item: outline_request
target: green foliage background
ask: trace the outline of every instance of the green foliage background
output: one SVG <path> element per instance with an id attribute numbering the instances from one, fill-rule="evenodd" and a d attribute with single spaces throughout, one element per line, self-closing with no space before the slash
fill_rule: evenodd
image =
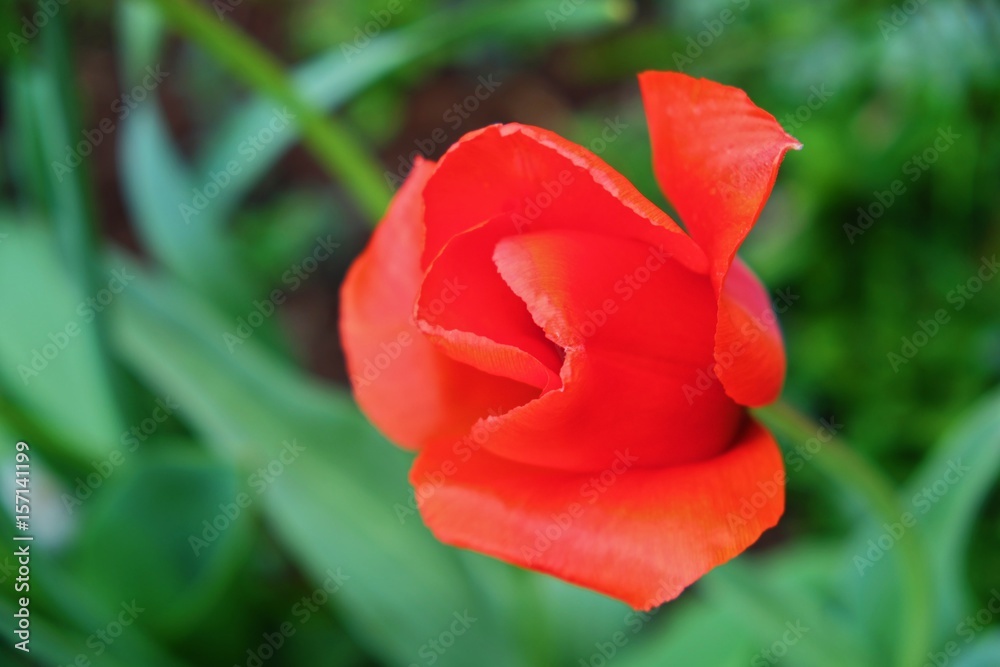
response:
<path id="1" fill-rule="evenodd" d="M 0 145 L 0 534 L 0 650 L 4 664 L 142 666 L 203 665 L 593 665 L 952 665 L 978 667 L 1000 664 L 1000 568 L 1000 395 L 1000 279 L 956 297 L 1000 246 L 1000 14 L 996 2 L 907 2 L 886 6 L 836 0 L 794 4 L 762 0 L 685 0 L 631 5 L 621 0 L 287 2 L 159 0 L 49 2 L 2 5 L 4 88 Z M 659 204 L 635 74 L 646 69 L 678 69 L 741 87 L 806 146 L 786 159 L 772 199 L 742 253 L 770 287 L 792 299 L 782 319 L 789 351 L 788 403 L 837 423 L 850 450 L 874 465 L 841 468 L 804 425 L 781 432 L 789 454 L 788 515 L 751 552 L 714 572 L 656 615 L 641 615 L 599 595 L 438 544 L 409 512 L 408 457 L 375 433 L 351 402 L 336 334 L 337 286 L 385 202 L 385 185 L 418 148 L 435 158 L 463 133 L 495 121 L 540 124 L 594 149 Z M 14 651 L 14 443 L 28 441 L 32 465 L 31 654 Z M 859 563 L 901 511 L 916 513 L 918 522 L 868 567 Z M 286 297 L 248 338 L 232 338 L 238 327 L 277 288 Z M 971 470 L 926 504 L 916 500 L 958 460 Z M 490 77 L 500 85 L 464 117 L 447 113 Z M 904 346 L 943 309 L 947 318 L 910 359 Z M 259 648 L 284 625 L 294 630 L 270 656 Z M 477 619 L 439 652 L 457 616 Z M 209 186 L 232 159 L 241 170 L 216 190 Z M 328 260 L 310 264 L 320 240 L 338 245 Z M 871 488 L 892 489 L 887 501 L 872 505 Z M 84 305 L 119 284 L 107 304 Z M 67 160 L 82 144 L 89 152 L 73 167 Z M 159 84 L 142 87 L 152 71 L 166 72 Z M 874 214 L 862 229 L 858 208 Z M 941 151 L 941 134 L 958 136 Z"/>

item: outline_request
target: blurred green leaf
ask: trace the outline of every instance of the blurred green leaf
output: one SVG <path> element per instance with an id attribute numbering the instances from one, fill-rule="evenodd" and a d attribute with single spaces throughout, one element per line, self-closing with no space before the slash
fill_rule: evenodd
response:
<path id="1" fill-rule="evenodd" d="M 901 493 L 903 509 L 912 516 L 912 526 L 904 526 L 902 516 L 890 524 L 866 524 L 845 552 L 852 563 L 844 582 L 844 590 L 851 591 L 863 624 L 873 628 L 887 626 L 897 605 L 895 589 L 901 585 L 887 561 L 892 561 L 897 540 L 920 540 L 929 557 L 932 574 L 930 578 L 934 593 L 934 644 L 949 639 L 955 630 L 955 624 L 971 609 L 965 565 L 971 530 L 979 509 L 1000 475 L 1000 396 L 994 394 L 981 402 L 967 417 L 957 424 L 915 474 Z M 960 470 L 961 476 L 954 484 L 948 481 Z M 854 560 L 861 557 L 868 563 Z"/>
<path id="2" fill-rule="evenodd" d="M 119 296 L 106 286 L 97 294 L 85 294 L 71 278 L 50 237 L 36 224 L 13 225 L 0 221 L 0 305 L 2 312 L 11 314 L 0 329 L 0 387 L 16 406 L 25 411 L 51 435 L 53 445 L 61 448 L 63 454 L 79 459 L 104 456 L 117 441 L 125 430 L 105 367 L 95 325 L 96 320 L 107 316 Z M 112 287 L 128 289 L 127 280 L 117 280 Z"/>
<path id="3" fill-rule="evenodd" d="M 804 543 L 775 555 L 765 562 L 747 563 L 748 559 L 735 560 L 713 571 L 702 583 L 706 595 L 718 605 L 738 611 L 742 624 L 756 636 L 764 639 L 762 650 L 774 643 L 781 644 L 790 629 L 795 642 L 788 646 L 789 653 L 794 652 L 794 664 L 803 666 L 870 665 L 884 664 L 882 660 L 876 660 L 868 645 L 869 629 L 838 608 L 835 592 L 838 569 L 844 565 L 841 556 L 825 545 L 820 547 Z"/>
<path id="4" fill-rule="evenodd" d="M 70 570 L 60 558 L 64 555 L 49 547 L 44 540 L 36 539 L 31 545 L 29 590 L 15 592 L 13 586 L 3 585 L 0 589 L 0 631 L 11 638 L 14 621 L 13 611 L 16 598 L 28 593 L 31 625 L 31 652 L 27 654 L 11 649 L 11 642 L 4 642 L 3 647 L 20 656 L 29 658 L 25 664 L 40 665 L 63 665 L 86 664 L 128 667 L 139 664 L 154 667 L 180 667 L 181 662 L 173 659 L 168 650 L 152 639 L 145 626 L 142 611 L 128 624 L 119 623 L 119 617 L 132 599 L 120 599 L 109 602 L 94 595 L 95 585 L 99 590 L 108 579 L 104 576 L 84 583 L 70 575 Z M 11 536 L 15 528 L 6 513 L 0 513 L 0 533 Z M 36 512 L 31 516 L 35 525 L 43 515 Z M 10 566 L 10 560 L 0 559 L 5 568 Z M 115 543 L 121 542 L 121 536 L 116 536 Z"/>
<path id="5" fill-rule="evenodd" d="M 198 184 L 188 171 L 167 132 L 162 114 L 154 93 L 150 93 L 150 98 L 131 112 L 123 121 L 121 150 L 122 182 L 127 203 L 146 246 L 163 264 L 189 283 L 214 295 L 223 304 L 247 303 L 254 294 L 254 283 L 245 277 L 219 227 L 208 223 L 196 207 L 209 188 L 219 188 L 210 182 Z"/>
<path id="6" fill-rule="evenodd" d="M 747 630 L 740 622 L 740 612 L 722 605 L 711 604 L 695 598 L 676 602 L 655 617 L 634 614 L 620 631 L 627 642 L 613 661 L 616 667 L 663 667 L 667 665 L 710 665 L 714 667 L 746 667 L 749 655 L 757 651 L 760 638 Z M 614 644 L 615 634 L 611 633 L 604 637 L 596 637 L 590 654 L 579 657 L 587 664 L 599 664 L 605 653 L 611 653 L 608 643 Z"/>
<path id="7" fill-rule="evenodd" d="M 957 618 L 969 611 L 970 603 L 965 565 L 971 532 L 978 513 L 988 494 L 995 490 L 1000 473 L 1000 394 L 995 393 L 983 400 L 951 430 L 906 486 L 905 497 L 920 510 L 925 502 L 930 505 L 925 514 L 919 518 L 918 532 L 926 542 L 930 553 L 938 602 L 936 610 L 942 631 L 952 630 Z M 954 484 L 948 486 L 945 494 L 938 494 L 942 482 L 949 483 L 945 476 L 950 470 L 962 471 L 962 477 Z"/>
<path id="8" fill-rule="evenodd" d="M 136 461 L 126 460 L 121 472 L 96 496 L 87 512 L 83 535 L 72 556 L 74 573 L 82 582 L 103 582 L 93 591 L 111 604 L 134 599 L 143 610 L 143 624 L 167 636 L 180 634 L 197 625 L 225 589 L 248 554 L 255 525 L 255 508 L 243 502 L 254 497 L 254 490 L 240 482 L 233 467 L 219 464 L 192 450 L 183 454 L 174 447 Z"/>
<path id="9" fill-rule="evenodd" d="M 405 499 L 408 456 L 379 437 L 343 395 L 308 383 L 249 340 L 230 353 L 222 339 L 227 324 L 196 298 L 176 286 L 142 276 L 113 323 L 117 339 L 127 362 L 158 391 L 168 392 L 189 408 L 184 414 L 194 428 L 225 457 L 246 468 L 276 470 L 261 500 L 272 529 L 319 586 L 335 580 L 338 567 L 349 577 L 330 599 L 343 612 L 344 622 L 356 630 L 368 648 L 394 664 L 408 665 L 426 643 L 446 632 L 458 613 L 479 617 L 481 604 L 456 566 L 454 553 L 434 540 L 415 519 L 402 525 L 393 508 L 393 499 Z M 437 664 L 464 665 L 476 655 L 478 664 L 506 664 L 503 636 L 490 630 L 485 619 L 468 630 L 480 639 L 456 643 Z M 480 642 L 488 642 L 491 652 L 482 654 Z M 302 451 L 289 461 L 281 453 Z"/>
<path id="10" fill-rule="evenodd" d="M 62 254 L 73 276 L 85 291 L 93 290 L 97 277 L 93 257 L 95 225 L 87 159 L 78 148 L 83 131 L 76 111 L 80 106 L 66 42 L 62 18 L 56 14 L 40 37 L 44 56 L 43 65 L 32 70 L 32 112 L 38 144 L 43 152 L 42 160 L 46 165 L 46 197 L 35 203 L 39 210 L 45 211 L 59 240 Z M 71 147 L 79 159 L 79 164 L 75 166 L 69 157 Z"/>
<path id="11" fill-rule="evenodd" d="M 912 535 L 905 535 L 899 539 L 920 539 L 926 543 L 934 575 L 931 580 L 935 590 L 936 640 L 945 640 L 955 631 L 955 625 L 972 607 L 967 584 L 966 561 L 969 541 L 977 514 L 988 494 L 994 490 L 1000 473 L 1000 394 L 993 394 L 980 402 L 968 415 L 952 428 L 928 459 L 923 462 L 902 493 L 905 505 L 916 521 Z M 866 597 L 874 602 L 887 596 L 886 586 L 892 582 L 891 571 L 884 576 L 865 580 L 861 589 Z M 952 482 L 958 472 L 961 477 Z"/>
<path id="12" fill-rule="evenodd" d="M 124 81 L 140 81 L 145 72 L 143 71 L 146 66 L 156 63 L 160 58 L 165 27 L 160 14 L 147 2 L 140 0 L 126 0 L 118 5 L 118 17 L 119 28 L 118 33 L 121 43 L 121 54 L 119 59 L 121 64 L 121 75 Z"/>

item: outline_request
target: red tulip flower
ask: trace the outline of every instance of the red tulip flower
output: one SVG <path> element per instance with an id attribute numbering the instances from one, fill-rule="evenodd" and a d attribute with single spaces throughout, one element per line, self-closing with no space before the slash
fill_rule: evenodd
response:
<path id="1" fill-rule="evenodd" d="M 673 598 L 709 570 L 739 554 L 777 522 L 784 508 L 784 468 L 772 435 L 749 416 L 746 407 L 768 404 L 779 396 L 786 367 L 783 342 L 767 292 L 749 268 L 734 256 L 768 198 L 785 152 L 801 146 L 739 89 L 674 73 L 646 72 L 640 78 L 657 179 L 685 225 L 683 229 L 593 153 L 543 129 L 519 124 L 493 125 L 465 135 L 437 162 L 418 160 L 343 286 L 341 332 L 357 401 L 370 420 L 396 444 L 419 452 L 411 473 L 422 517 L 438 539 L 597 590 L 645 610 Z"/>

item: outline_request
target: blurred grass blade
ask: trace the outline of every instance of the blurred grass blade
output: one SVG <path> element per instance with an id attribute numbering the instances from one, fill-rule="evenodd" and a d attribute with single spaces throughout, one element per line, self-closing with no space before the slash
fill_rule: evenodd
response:
<path id="1" fill-rule="evenodd" d="M 85 291 L 90 292 L 95 285 L 95 263 L 93 258 L 96 228 L 94 217 L 88 165 L 85 157 L 78 166 L 66 165 L 68 150 L 77 146 L 83 133 L 77 111 L 80 107 L 61 14 L 56 14 L 40 37 L 45 65 L 36 69 L 34 110 L 40 144 L 45 153 L 44 161 L 47 165 L 48 186 L 45 201 L 36 203 L 45 206 L 54 224 L 67 263 Z"/>
<path id="2" fill-rule="evenodd" d="M 297 119 L 304 140 L 324 168 L 341 182 L 366 216 L 373 219 L 379 218 L 388 204 L 389 194 L 378 164 L 348 130 L 332 119 L 326 118 L 311 104 L 303 99 L 277 61 L 242 33 L 210 15 L 208 10 L 192 0 L 150 0 L 176 28 L 211 54 L 241 80 L 285 107 L 283 113 Z"/>
<path id="3" fill-rule="evenodd" d="M 208 222 L 211 214 L 201 210 L 199 194 L 212 184 L 198 181 L 190 172 L 170 135 L 156 88 L 171 75 L 160 59 L 161 32 L 160 15 L 147 4 L 129 2 L 122 5 L 119 15 L 119 33 L 125 46 L 121 54 L 122 87 L 130 92 L 141 89 L 144 99 L 122 112 L 119 149 L 122 186 L 126 203 L 146 249 L 169 269 L 189 283 L 212 295 L 217 303 L 241 307 L 256 295 L 255 285 L 239 263 L 221 225 Z"/>
<path id="4" fill-rule="evenodd" d="M 38 60 L 18 62 L 11 72 L 12 142 L 16 142 L 16 158 L 24 195 L 22 220 L 37 212 L 36 223 L 44 223 L 57 247 L 54 259 L 74 290 L 77 310 L 68 309 L 61 317 L 61 327 L 83 324 L 87 331 L 89 353 L 96 357 L 89 369 L 90 378 L 78 378 L 76 385 L 93 384 L 97 389 L 95 402 L 107 401 L 99 411 L 113 421 L 120 421 L 119 404 L 109 396 L 101 396 L 102 392 L 114 393 L 120 381 L 116 365 L 108 352 L 102 318 L 82 300 L 99 296 L 109 276 L 98 275 L 94 257 L 96 227 L 88 167 L 85 159 L 72 160 L 82 133 L 77 113 L 79 105 L 61 16 L 55 15 L 39 37 L 40 47 Z M 51 343 L 45 334 L 61 338 L 57 330 L 46 331 L 32 344 L 18 351 L 26 357 L 43 345 Z M 18 281 L 4 282 L 4 288 L 13 290 Z M 34 311 L 18 311 L 22 320 Z M 33 326 L 11 322 L 10 327 Z M 31 282 L 27 271 L 20 280 Z M 96 435 L 92 431 L 85 438 Z"/>
<path id="5" fill-rule="evenodd" d="M 329 113 L 392 72 L 417 62 L 431 54 L 441 55 L 445 48 L 475 43 L 486 37 L 503 37 L 514 40 L 530 35 L 553 34 L 544 13 L 552 9 L 549 0 L 512 3 L 503 8 L 487 6 L 457 9 L 426 18 L 417 24 L 376 36 L 361 53 L 348 60 L 341 48 L 335 48 L 295 68 L 290 76 L 292 84 L 303 102 Z M 196 174 L 221 173 L 234 157 L 234 148 L 248 137 L 256 135 L 274 114 L 274 98 L 261 96 L 235 106 L 196 162 Z M 241 170 L 209 205 L 213 221 L 227 220 L 239 202 L 300 137 L 300 126 L 293 123 L 254 153 L 254 160 L 241 163 Z M 628 19 L 632 6 L 624 0 L 590 0 L 556 23 L 559 29 L 554 35 L 559 40 Z"/>
<path id="6" fill-rule="evenodd" d="M 209 203 L 210 221 L 219 222 L 230 217 L 239 203 L 258 182 L 301 137 L 301 128 L 297 122 L 274 134 L 274 138 L 254 151 L 252 160 L 241 160 L 236 148 L 249 137 L 256 136 L 275 114 L 275 101 L 271 96 L 258 96 L 236 106 L 210 139 L 196 163 L 196 172 L 201 174 L 222 173 L 234 158 L 240 163 L 240 171 L 224 189 Z M 340 50 L 330 51 L 296 68 L 291 76 L 294 87 L 305 102 L 321 110 L 330 111 L 339 107 L 384 75 L 409 63 L 420 54 L 431 52 L 440 38 L 431 36 L 427 31 L 405 33 L 377 38 L 365 51 L 364 58 L 355 63 L 346 63 Z M 436 35 L 441 35 L 435 23 Z"/>

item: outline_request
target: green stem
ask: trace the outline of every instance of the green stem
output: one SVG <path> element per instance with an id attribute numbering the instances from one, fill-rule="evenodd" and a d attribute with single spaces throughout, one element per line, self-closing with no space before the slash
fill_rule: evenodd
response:
<path id="1" fill-rule="evenodd" d="M 899 563 L 904 599 L 899 628 L 897 653 L 899 667 L 915 667 L 922 664 L 932 632 L 932 609 L 931 572 L 929 561 L 920 541 L 911 536 L 898 542 Z M 905 511 L 891 481 L 877 468 L 841 440 L 832 437 L 815 458 L 815 464 L 820 471 L 849 490 L 858 494 L 879 522 L 896 523 Z M 785 402 L 779 402 L 754 411 L 763 423 L 795 444 L 800 444 L 816 436 L 822 427 Z"/>
<path id="2" fill-rule="evenodd" d="M 340 179 L 366 216 L 376 219 L 382 217 L 391 195 L 380 165 L 350 133 L 334 119 L 326 117 L 299 95 L 281 64 L 241 32 L 220 20 L 192 0 L 151 0 L 176 29 L 210 53 L 246 84 L 286 106 L 295 117 L 301 129 L 304 143 L 332 176 Z"/>

